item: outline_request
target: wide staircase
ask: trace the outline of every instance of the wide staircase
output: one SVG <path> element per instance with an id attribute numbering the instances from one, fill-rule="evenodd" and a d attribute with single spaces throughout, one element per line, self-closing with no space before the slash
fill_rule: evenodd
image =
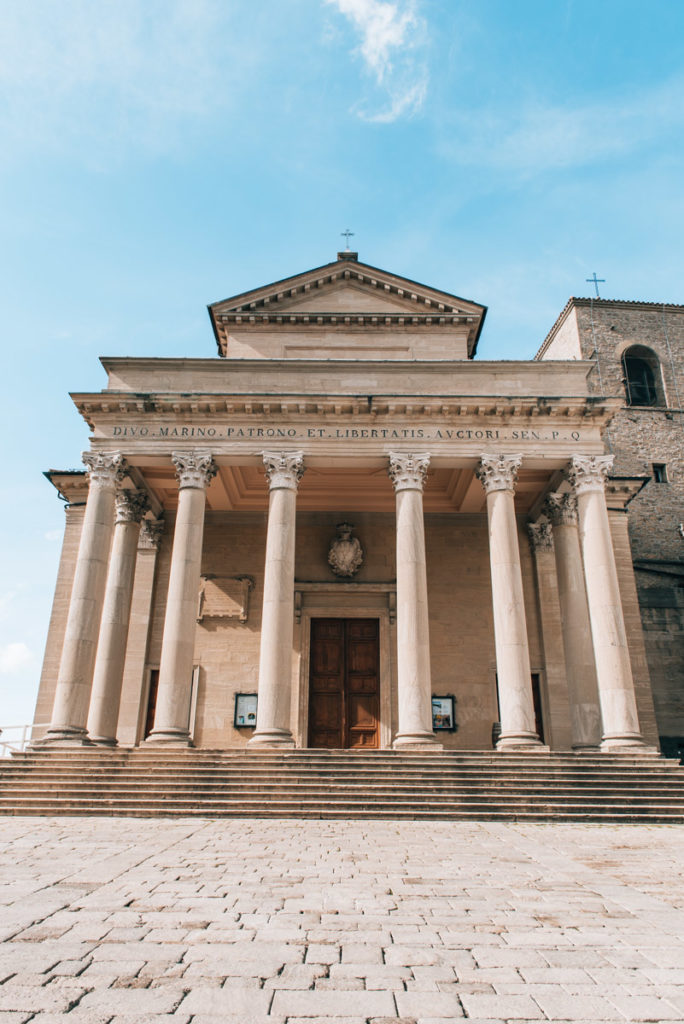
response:
<path id="1" fill-rule="evenodd" d="M 228 817 L 285 817 L 328 819 L 416 819 L 684 823 L 684 769 L 677 761 L 647 756 L 452 752 L 432 753 L 381 751 L 365 752 L 316 750 L 270 751 L 208 750 L 200 749 L 81 748 L 28 751 L 0 761 L 0 815 L 84 815 Z"/>

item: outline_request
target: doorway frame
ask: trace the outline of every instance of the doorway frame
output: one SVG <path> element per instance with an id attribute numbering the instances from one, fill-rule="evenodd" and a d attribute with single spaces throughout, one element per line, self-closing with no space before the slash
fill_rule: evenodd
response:
<path id="1" fill-rule="evenodd" d="M 372 604 L 366 593 L 357 595 L 367 599 L 360 606 L 349 600 L 349 593 L 339 594 L 340 585 L 333 585 L 328 588 L 311 593 L 311 605 L 308 600 L 298 615 L 299 645 L 299 671 L 296 678 L 295 704 L 297 708 L 296 723 L 296 746 L 306 748 L 308 743 L 309 711 L 309 685 L 311 642 L 311 620 L 321 618 L 358 619 L 371 618 L 379 621 L 379 750 L 391 748 L 392 736 L 392 681 L 395 674 L 395 659 L 393 655 L 392 636 L 393 625 L 389 597 L 394 597 L 396 586 L 390 583 L 382 587 L 386 598 L 384 604 Z M 304 587 L 295 587 L 299 591 L 304 592 Z"/>

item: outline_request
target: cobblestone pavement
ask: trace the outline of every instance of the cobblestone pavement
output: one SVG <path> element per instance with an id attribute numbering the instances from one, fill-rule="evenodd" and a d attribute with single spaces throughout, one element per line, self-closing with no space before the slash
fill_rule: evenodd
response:
<path id="1" fill-rule="evenodd" d="M 529 1021 L 684 1021 L 684 828 L 671 826 L 527 825 L 483 823 L 250 820 L 31 819 L 0 818 L 0 1024 L 123 1024 L 146 1021 L 173 1024 L 311 1024 L 316 1021 L 358 1024 Z"/>

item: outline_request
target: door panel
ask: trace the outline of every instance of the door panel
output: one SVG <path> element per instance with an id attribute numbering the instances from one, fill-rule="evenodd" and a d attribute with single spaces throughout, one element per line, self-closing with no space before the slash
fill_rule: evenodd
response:
<path id="1" fill-rule="evenodd" d="M 311 623 L 309 722 L 309 746 L 331 748 L 377 748 L 379 744 L 379 622 L 373 619 L 314 619 Z"/>
<path id="2" fill-rule="evenodd" d="M 314 747 L 339 748 L 343 746 L 344 703 L 344 620 L 311 620 L 311 663 L 309 717 L 309 745 Z"/>

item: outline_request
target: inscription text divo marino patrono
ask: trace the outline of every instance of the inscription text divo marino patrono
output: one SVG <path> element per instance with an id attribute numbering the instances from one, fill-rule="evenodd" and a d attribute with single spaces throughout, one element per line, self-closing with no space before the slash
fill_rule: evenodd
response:
<path id="1" fill-rule="evenodd" d="M 294 425 L 284 426 L 204 426 L 175 424 L 151 426 L 116 425 L 112 426 L 112 436 L 116 438 L 134 438 L 203 440 L 210 439 L 245 440 L 306 440 L 311 439 L 334 440 L 363 440 L 448 441 L 453 440 L 566 442 L 581 440 L 581 431 L 542 430 L 526 429 L 504 429 L 425 427 L 325 427 Z"/>

